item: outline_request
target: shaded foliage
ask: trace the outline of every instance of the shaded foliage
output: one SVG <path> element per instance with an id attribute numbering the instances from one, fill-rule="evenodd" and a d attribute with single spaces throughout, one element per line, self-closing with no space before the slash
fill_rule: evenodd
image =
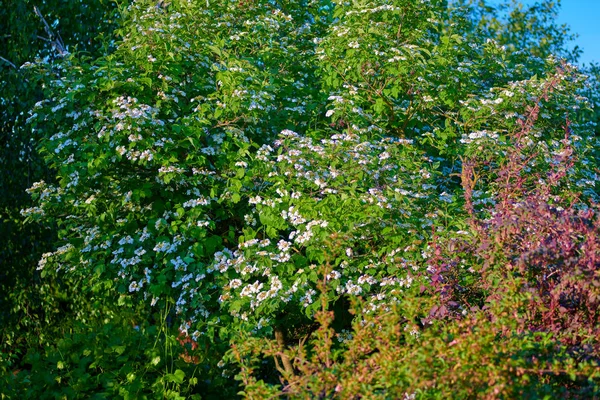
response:
<path id="1" fill-rule="evenodd" d="M 49 243 L 44 235 L 9 241 L 10 261 L 4 287 L 22 288 L 23 297 L 7 296 L 14 308 L 2 318 L 15 320 L 3 334 L 7 338 L 0 363 L 9 395 L 88 397 L 184 397 L 397 398 L 593 396 L 598 394 L 598 265 L 600 258 L 595 121 L 596 83 L 571 64 L 578 55 L 565 49 L 569 30 L 554 23 L 556 4 L 545 0 L 525 10 L 517 3 L 497 9 L 481 1 L 412 0 L 339 2 L 321 1 L 175 1 L 168 3 L 137 0 L 115 13 L 99 4 L 67 3 L 87 18 L 102 20 L 97 30 L 68 29 L 73 20 L 40 8 L 18 40 L 39 35 L 32 21 L 49 22 L 43 47 L 25 56 L 41 58 L 18 69 L 5 62 L 6 86 L 27 75 L 21 108 L 2 111 L 16 118 L 6 120 L 7 166 L 23 173 L 34 164 L 37 172 L 14 176 L 6 187 L 16 196 L 8 206 L 15 235 L 40 224 L 56 235 L 53 248 L 24 255 L 22 245 Z M 16 202 L 25 186 L 33 201 Z M 24 308 L 26 296 L 35 296 L 34 307 Z"/>

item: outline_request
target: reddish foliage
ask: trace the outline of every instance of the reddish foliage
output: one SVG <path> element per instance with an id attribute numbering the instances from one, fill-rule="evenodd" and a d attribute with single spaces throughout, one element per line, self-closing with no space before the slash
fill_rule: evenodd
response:
<path id="1" fill-rule="evenodd" d="M 542 100 L 546 99 L 556 84 L 554 79 L 546 87 L 534 107 L 529 108 L 527 120 L 522 121 L 520 130 L 514 135 L 514 144 L 507 152 L 506 162 L 500 166 L 497 177 L 498 191 L 495 208 L 491 212 L 491 218 L 484 219 L 476 215 L 471 199 L 476 160 L 464 161 L 462 181 L 465 192 L 465 208 L 470 217 L 471 225 L 477 233 L 477 239 L 471 250 L 475 256 L 484 261 L 481 288 L 490 294 L 486 300 L 498 302 L 513 289 L 529 298 L 526 310 L 519 310 L 522 330 L 538 330 L 566 334 L 571 345 L 585 337 L 600 337 L 600 209 L 597 204 L 585 204 L 578 201 L 578 195 L 565 189 L 569 172 L 576 163 L 576 154 L 571 145 L 569 121 L 565 124 L 561 150 L 550 163 L 549 171 L 535 173 L 527 172 L 536 155 L 525 154 L 523 141 L 534 127 Z M 506 285 L 496 284 L 499 271 Z M 514 288 L 506 287 L 512 282 Z M 560 190 L 560 195 L 553 194 Z"/>
<path id="2" fill-rule="evenodd" d="M 184 347 L 183 352 L 179 357 L 187 363 L 198 364 L 200 361 L 199 357 L 190 353 L 194 351 L 198 348 L 198 343 L 191 338 L 185 330 L 179 329 L 179 334 L 177 338 L 178 343 Z M 191 321 L 187 322 L 191 325 Z"/>

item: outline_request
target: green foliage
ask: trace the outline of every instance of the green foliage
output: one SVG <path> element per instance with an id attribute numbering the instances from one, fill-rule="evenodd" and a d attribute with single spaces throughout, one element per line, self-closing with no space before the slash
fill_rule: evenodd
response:
<path id="1" fill-rule="evenodd" d="M 36 268 L 42 253 L 51 249 L 56 239 L 55 225 L 51 223 L 25 224 L 21 210 L 32 206 L 32 199 L 25 190 L 38 180 L 54 181 L 54 176 L 37 153 L 36 146 L 45 133 L 31 128 L 27 123 L 28 113 L 36 103 L 51 95 L 46 86 L 60 71 L 58 65 L 65 53 L 77 51 L 98 57 L 103 53 L 116 25 L 114 4 L 106 1 L 67 2 L 61 1 L 39 1 L 4 1 L 0 10 L 0 24 L 3 28 L 0 39 L 0 235 L 3 239 L 0 248 L 0 362 L 3 376 L 18 370 L 28 349 L 53 343 L 68 328 L 71 305 L 81 300 L 66 295 L 71 288 L 62 281 L 43 280 Z"/>
<path id="2" fill-rule="evenodd" d="M 7 396 L 125 398 L 249 397 L 332 398 L 499 398 L 597 395 L 599 386 L 598 261 L 600 257 L 595 120 L 590 104 L 597 103 L 597 90 L 570 61 L 577 56 L 564 51 L 569 32 L 553 24 L 554 4 L 545 0 L 525 12 L 516 2 L 501 19 L 483 2 L 411 1 L 189 1 L 155 2 L 140 0 L 120 8 L 115 38 L 88 33 L 89 54 L 81 48 L 31 63 L 18 70 L 44 83 L 35 102 L 28 97 L 27 129 L 45 164 L 27 190 L 34 204 L 21 203 L 22 232 L 35 224 L 54 227 L 55 248 L 41 255 L 35 274 L 40 318 L 22 318 L 21 324 L 38 338 L 8 328 L 0 365 Z M 13 315 L 26 301 L 15 297 Z M 85 32 L 72 29 L 71 36 L 80 40 Z"/>

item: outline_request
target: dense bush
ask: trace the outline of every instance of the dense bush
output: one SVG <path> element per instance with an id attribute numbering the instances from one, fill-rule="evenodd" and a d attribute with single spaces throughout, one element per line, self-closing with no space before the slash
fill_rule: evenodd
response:
<path id="1" fill-rule="evenodd" d="M 53 177 L 35 182 L 28 190 L 36 204 L 21 211 L 27 222 L 56 226 L 59 243 L 42 256 L 37 266 L 47 298 L 68 301 L 67 318 L 38 342 L 28 338 L 28 354 L 2 353 L 3 382 L 9 396 L 96 397 L 225 397 L 360 398 L 583 397 L 600 395 L 599 343 L 600 255 L 597 140 L 592 106 L 598 91 L 571 62 L 578 54 L 564 51 L 569 32 L 551 22 L 557 8 L 545 0 L 525 12 L 517 6 L 502 21 L 485 2 L 422 0 L 335 2 L 314 0 L 285 2 L 258 1 L 164 2 L 136 1 L 122 9 L 117 38 L 101 57 L 78 52 L 20 68 L 46 78 L 48 94 L 31 108 L 28 129 L 44 133 L 36 144 Z"/>
<path id="2" fill-rule="evenodd" d="M 37 152 L 37 144 L 46 133 L 32 129 L 27 122 L 28 112 L 35 103 L 52 94 L 46 90 L 54 75 L 39 69 L 20 67 L 34 63 L 55 65 L 49 69 L 57 71 L 61 58 L 69 52 L 83 52 L 94 57 L 105 53 L 115 25 L 115 4 L 104 0 L 84 1 L 51 1 L 10 0 L 3 2 L 0 12 L 0 102 L 0 236 L 2 240 L 0 244 L 0 354 L 2 375 L 18 367 L 28 348 L 41 348 L 44 344 L 56 341 L 56 336 L 69 327 L 65 315 L 71 299 L 65 292 L 67 288 L 59 283 L 40 279 L 36 266 L 41 255 L 52 247 L 57 238 L 54 226 L 46 221 L 34 224 L 22 224 L 25 218 L 19 211 L 34 204 L 26 190 L 35 182 L 41 180 L 52 182 L 55 174 L 49 170 Z M 0 391 L 5 392 L 3 384 Z"/>

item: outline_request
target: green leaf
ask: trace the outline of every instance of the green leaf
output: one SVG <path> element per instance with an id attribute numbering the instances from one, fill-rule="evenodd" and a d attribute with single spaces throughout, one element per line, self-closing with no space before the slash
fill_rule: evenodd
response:
<path id="1" fill-rule="evenodd" d="M 166 377 L 169 382 L 171 382 L 179 384 L 183 383 L 185 376 L 185 375 L 184 371 L 178 369 L 172 374 L 167 374 Z"/>

